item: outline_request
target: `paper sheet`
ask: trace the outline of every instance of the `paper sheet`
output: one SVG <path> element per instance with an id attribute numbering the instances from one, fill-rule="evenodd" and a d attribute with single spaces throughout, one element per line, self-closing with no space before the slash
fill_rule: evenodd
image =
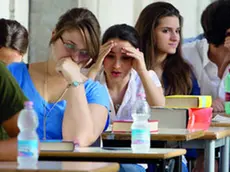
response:
<path id="1" fill-rule="evenodd" d="M 219 115 L 218 113 L 212 120 L 214 122 L 221 122 L 230 123 L 230 116 L 228 117 Z"/>

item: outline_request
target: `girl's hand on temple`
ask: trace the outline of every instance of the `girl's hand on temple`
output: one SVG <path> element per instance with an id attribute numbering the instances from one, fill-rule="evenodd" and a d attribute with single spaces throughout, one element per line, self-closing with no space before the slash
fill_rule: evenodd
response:
<path id="1" fill-rule="evenodd" d="M 99 71 L 101 69 L 103 62 L 105 58 L 109 53 L 114 46 L 116 46 L 116 42 L 112 41 L 109 41 L 107 42 L 100 47 L 99 57 L 98 58 L 94 66 L 93 67 L 97 69 Z"/>
<path id="2" fill-rule="evenodd" d="M 218 73 L 219 78 L 222 78 L 227 66 L 230 64 L 230 30 L 229 28 L 226 32 L 226 36 L 224 44 L 224 47 L 227 48 L 228 54 L 227 52 L 228 56 L 227 54 L 224 59 L 222 64 Z"/>
<path id="3" fill-rule="evenodd" d="M 229 52 L 230 50 L 230 30 L 229 28 L 226 32 L 225 42 L 224 43 L 224 47 L 228 48 Z"/>
<path id="4" fill-rule="evenodd" d="M 136 49 L 132 47 L 122 47 L 122 53 L 126 54 L 128 56 L 133 58 L 132 65 L 132 66 L 136 71 L 138 73 L 142 72 L 147 70 L 146 67 L 143 53 L 138 50 L 140 49 Z"/>
<path id="5" fill-rule="evenodd" d="M 61 73 L 68 83 L 73 83 L 71 82 L 76 81 L 81 82 L 82 80 L 81 74 L 80 72 L 80 68 L 78 64 L 73 61 L 70 57 L 65 57 L 67 58 L 63 58 L 59 60 L 58 61 L 56 65 L 56 71 L 60 73 Z"/>
<path id="6" fill-rule="evenodd" d="M 100 50 L 98 58 L 95 64 L 92 65 L 87 75 L 87 77 L 92 79 L 94 80 L 97 74 L 101 69 L 103 62 L 105 58 L 109 53 L 114 46 L 116 46 L 116 42 L 112 41 L 109 41 L 107 42 L 100 47 Z"/>

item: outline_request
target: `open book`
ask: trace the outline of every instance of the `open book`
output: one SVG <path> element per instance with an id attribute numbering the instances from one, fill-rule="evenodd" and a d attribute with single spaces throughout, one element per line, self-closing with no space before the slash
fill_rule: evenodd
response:
<path id="1" fill-rule="evenodd" d="M 213 122 L 217 122 L 230 123 L 230 116 L 228 117 L 217 114 L 212 120 Z"/>

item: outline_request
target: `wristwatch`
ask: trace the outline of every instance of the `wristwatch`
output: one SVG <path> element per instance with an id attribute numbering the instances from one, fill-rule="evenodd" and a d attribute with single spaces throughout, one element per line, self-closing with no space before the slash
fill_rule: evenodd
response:
<path id="1" fill-rule="evenodd" d="M 72 86 L 73 87 L 79 87 L 77 86 L 81 85 L 85 83 L 83 82 L 74 81 L 67 86 L 70 87 Z"/>

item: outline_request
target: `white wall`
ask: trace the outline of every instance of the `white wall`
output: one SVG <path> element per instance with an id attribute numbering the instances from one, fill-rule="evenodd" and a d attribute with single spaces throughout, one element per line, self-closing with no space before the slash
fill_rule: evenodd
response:
<path id="1" fill-rule="evenodd" d="M 21 23 L 27 28 L 30 28 L 31 37 L 30 40 L 30 53 L 31 61 L 39 61 L 43 59 L 36 57 L 43 57 L 47 47 L 47 40 L 49 36 L 44 33 L 50 32 L 59 15 L 59 13 L 64 11 L 68 8 L 77 7 L 85 7 L 92 11 L 95 14 L 99 21 L 102 29 L 102 34 L 109 26 L 120 23 L 126 23 L 134 26 L 135 23 L 142 9 L 152 2 L 161 1 L 159 0 L 64 0 L 41 0 L 1 0 L 0 11 L 0 17 L 8 18 L 13 17 Z M 203 31 L 200 25 L 200 16 L 203 10 L 208 4 L 214 0 L 160 0 L 162 1 L 166 1 L 171 3 L 177 8 L 178 8 L 184 18 L 183 33 L 183 37 L 192 37 L 197 35 Z M 31 18 L 30 27 L 29 26 L 29 14 Z M 33 5 L 29 5 L 30 1 Z M 52 8 L 50 8 L 50 4 L 52 4 Z M 28 9 L 32 6 L 31 10 Z M 9 7 L 12 7 L 11 11 Z"/>
<path id="2" fill-rule="evenodd" d="M 134 1 L 132 0 L 100 0 L 98 8 L 99 8 L 98 12 L 98 17 L 100 24 L 102 28 L 102 32 L 110 26 L 115 24 L 126 23 L 132 25 L 134 21 L 134 11 L 133 9 L 134 5 Z"/>
<path id="3" fill-rule="evenodd" d="M 131 25 L 135 25 L 135 23 L 142 9 L 152 2 L 163 1 L 161 0 L 93 0 L 95 1 L 89 0 L 79 0 L 79 7 L 85 7 L 91 10 L 97 16 L 101 26 L 103 32 L 110 26 L 114 24 L 122 23 L 126 23 Z M 200 18 L 201 14 L 204 9 L 209 3 L 214 0 L 162 0 L 164 1 L 172 3 L 181 13 L 184 19 L 183 32 L 183 37 L 192 37 L 197 35 L 203 31 L 200 25 Z"/>
<path id="4" fill-rule="evenodd" d="M 21 23 L 29 32 L 28 27 L 29 29 L 29 0 L 14 0 L 14 9 L 15 7 L 14 15 L 14 19 Z M 28 56 L 29 48 L 31 47 L 28 47 L 27 53 L 24 55 L 23 60 L 23 61 L 27 63 L 28 61 Z"/>
<path id="5" fill-rule="evenodd" d="M 8 20 L 9 16 L 9 1 L 11 0 L 1 0 L 0 11 L 0 18 L 7 18 Z"/>
<path id="6" fill-rule="evenodd" d="M 29 23 L 29 0 L 1 0 L 0 11 L 0 18 L 12 19 L 16 20 L 20 23 L 26 28 L 28 29 Z M 24 59 L 25 62 L 28 62 L 28 50 L 26 55 L 25 53 L 23 60 Z"/>
<path id="7" fill-rule="evenodd" d="M 16 20 L 22 24 L 22 25 L 28 29 L 29 23 L 29 0 L 15 0 L 15 20 Z"/>

